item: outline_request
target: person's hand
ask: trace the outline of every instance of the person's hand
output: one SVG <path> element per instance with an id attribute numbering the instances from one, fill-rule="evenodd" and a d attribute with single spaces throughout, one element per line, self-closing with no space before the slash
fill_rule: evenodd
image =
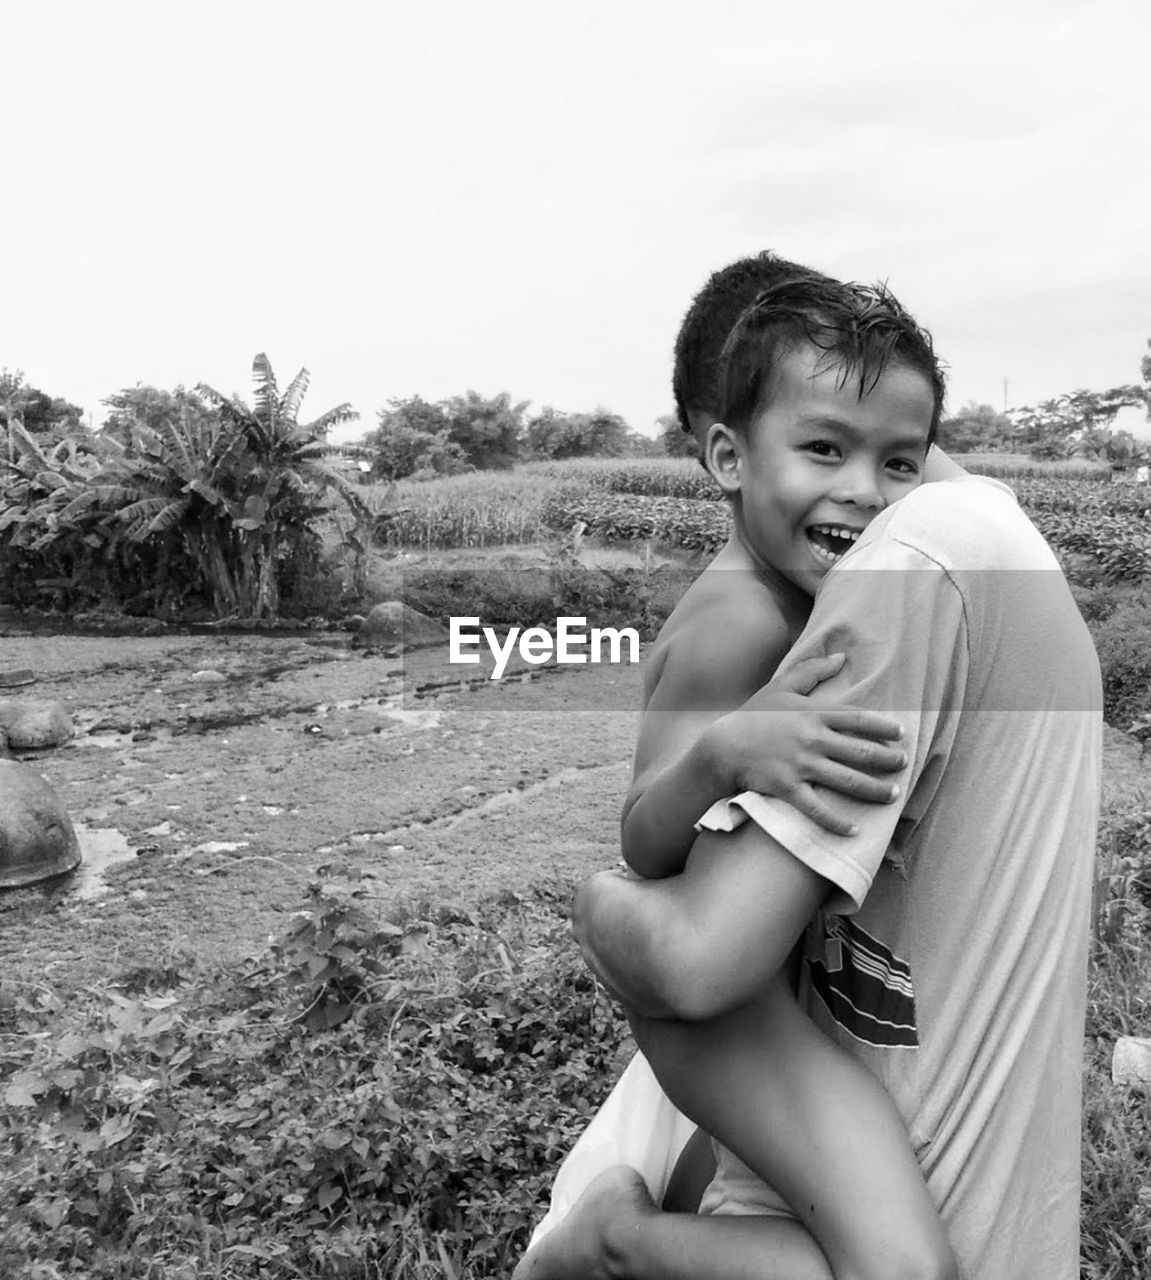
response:
<path id="1" fill-rule="evenodd" d="M 845 657 L 842 653 L 804 660 L 769 683 L 740 708 L 719 720 L 708 730 L 710 754 L 725 778 L 732 780 L 732 792 L 753 791 L 785 800 L 830 833 L 847 836 L 855 833 L 854 821 L 836 810 L 831 792 L 873 803 L 892 803 L 901 794 L 890 776 L 905 767 L 908 758 L 898 743 L 903 728 L 891 717 L 867 709 L 812 702 L 807 694 L 841 670 Z"/>

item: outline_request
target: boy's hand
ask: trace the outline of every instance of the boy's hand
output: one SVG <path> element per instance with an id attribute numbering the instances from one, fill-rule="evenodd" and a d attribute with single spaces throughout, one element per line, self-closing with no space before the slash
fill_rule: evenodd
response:
<path id="1" fill-rule="evenodd" d="M 817 786 L 863 801 L 888 804 L 899 798 L 899 787 L 883 777 L 906 767 L 906 752 L 894 744 L 902 735 L 902 727 L 890 717 L 867 709 L 813 704 L 806 695 L 841 669 L 846 655 L 835 654 L 798 663 L 784 676 L 773 680 L 740 708 L 719 720 L 708 732 L 711 753 L 725 777 L 733 781 L 732 792 L 753 791 L 785 800 L 833 835 L 854 835 L 857 829 L 851 820 L 838 814 Z"/>

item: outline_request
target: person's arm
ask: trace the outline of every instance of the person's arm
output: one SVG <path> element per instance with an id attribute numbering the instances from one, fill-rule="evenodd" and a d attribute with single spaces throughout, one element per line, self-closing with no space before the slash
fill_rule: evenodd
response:
<path id="1" fill-rule="evenodd" d="M 573 910 L 573 931 L 587 963 L 604 984 L 627 1005 L 646 1017 L 698 1021 L 713 1018 L 752 999 L 780 971 L 800 934 L 828 893 L 829 883 L 750 822 L 733 833 L 700 833 L 684 873 L 658 882 L 634 880 L 615 872 L 603 872 L 581 883 Z"/>
<path id="2" fill-rule="evenodd" d="M 815 657 L 793 667 L 786 678 L 768 681 L 783 653 L 767 652 L 754 661 L 748 652 L 755 640 L 731 629 L 718 642 L 733 652 L 711 655 L 706 663 L 690 650 L 690 638 L 669 655 L 645 710 L 636 757 L 635 780 L 624 806 L 621 828 L 622 857 L 635 872 L 649 879 L 679 874 L 693 845 L 695 823 L 715 801 L 744 788 L 732 774 L 725 732 L 713 738 L 709 732 L 722 718 L 758 693 L 757 784 L 761 791 L 787 800 L 828 831 L 846 836 L 855 823 L 814 787 L 872 803 L 889 803 L 899 795 L 887 775 L 902 767 L 906 757 L 895 743 L 902 731 L 894 718 L 845 706 L 818 706 L 805 695 L 842 668 L 842 655 Z"/>

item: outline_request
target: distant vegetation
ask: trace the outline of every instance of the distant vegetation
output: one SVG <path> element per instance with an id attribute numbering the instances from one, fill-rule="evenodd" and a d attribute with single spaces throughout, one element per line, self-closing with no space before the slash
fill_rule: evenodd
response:
<path id="1" fill-rule="evenodd" d="M 79 408 L 27 384 L 21 372 L 0 374 L 0 603 L 77 612 L 100 609 L 161 618 L 266 619 L 340 614 L 365 603 L 369 561 L 374 548 L 477 548 L 586 535 L 612 541 L 660 543 L 691 551 L 714 551 L 727 535 L 727 515 L 674 414 L 658 418 L 659 438 L 643 436 L 606 408 L 568 413 L 547 405 L 536 414 L 506 391 L 488 398 L 473 390 L 432 403 L 418 396 L 390 401 L 369 431 L 354 443 L 332 444 L 331 431 L 358 418 L 346 404 L 307 422 L 299 417 L 309 378 L 305 369 L 281 393 L 266 355 L 253 361 L 254 403 L 201 386 L 171 391 L 138 385 L 107 397 L 108 419 L 98 432 L 83 425 Z M 1084 502 L 1069 488 L 1147 463 L 1147 448 L 1110 427 L 1122 406 L 1150 403 L 1151 356 L 1143 361 L 1143 382 L 1096 393 L 1083 390 L 1003 415 L 984 405 L 968 405 L 941 423 L 940 441 L 984 472 L 1024 482 L 1037 473 L 1064 487 L 1033 500 L 1043 507 L 1042 527 L 1058 548 L 1092 557 L 1110 574 L 1145 575 L 1146 534 L 1117 496 Z"/>

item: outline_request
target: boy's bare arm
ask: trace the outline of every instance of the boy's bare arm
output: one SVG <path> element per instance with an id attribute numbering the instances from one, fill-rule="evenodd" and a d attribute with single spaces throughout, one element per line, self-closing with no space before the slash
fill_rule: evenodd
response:
<path id="1" fill-rule="evenodd" d="M 631 868 L 648 879 L 680 873 L 695 836 L 694 824 L 714 801 L 748 788 L 741 774 L 742 761 L 719 722 L 754 695 L 772 751 L 758 755 L 755 774 L 758 789 L 787 800 L 834 834 L 851 834 L 851 821 L 835 811 L 816 785 L 879 804 L 896 798 L 890 782 L 872 775 L 892 772 L 903 764 L 903 752 L 886 744 L 899 736 L 899 726 L 889 717 L 854 709 L 810 704 L 804 695 L 840 669 L 842 656 L 816 657 L 794 667 L 785 682 L 768 683 L 783 654 L 783 643 L 765 644 L 764 629 L 752 615 L 735 615 L 698 626 L 698 646 L 709 646 L 705 659 L 690 633 L 678 635 L 648 701 L 637 746 L 635 778 L 623 811 L 622 834 L 623 856 Z"/>
<path id="2" fill-rule="evenodd" d="M 723 777 L 709 775 L 712 761 L 699 740 L 720 717 L 739 708 L 768 681 L 787 649 L 777 619 L 734 608 L 720 609 L 680 630 L 665 655 L 655 684 L 648 694 L 636 748 L 632 786 L 624 806 L 621 832 L 623 857 L 631 868 L 648 879 L 679 873 L 692 843 L 694 822 L 722 792 Z M 676 762 L 680 763 L 678 790 L 673 794 L 657 781 Z"/>

